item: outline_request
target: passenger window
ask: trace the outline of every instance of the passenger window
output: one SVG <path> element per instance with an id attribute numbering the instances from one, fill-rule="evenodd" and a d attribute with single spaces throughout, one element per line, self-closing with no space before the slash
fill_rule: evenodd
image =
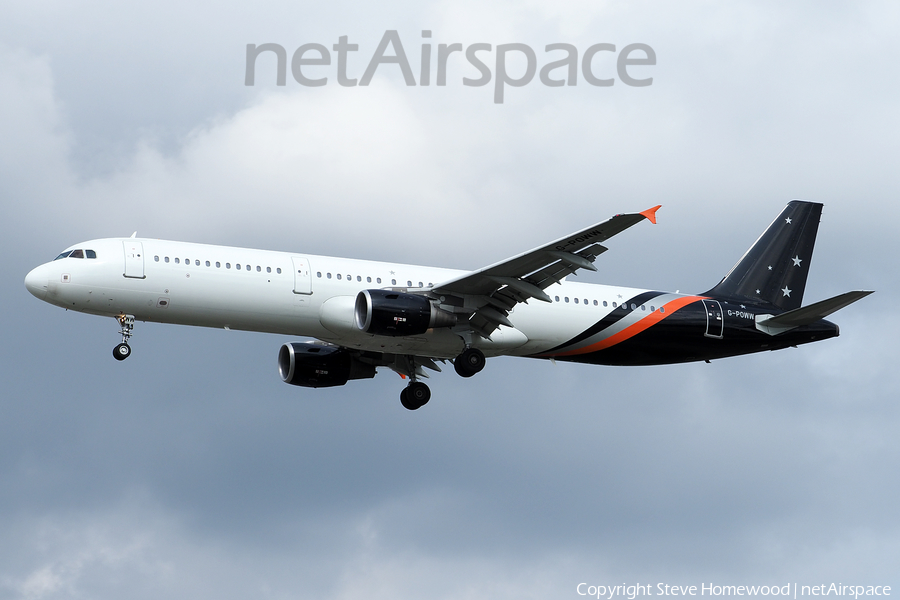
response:
<path id="1" fill-rule="evenodd" d="M 200 266 L 200 262 L 199 259 L 196 259 L 195 262 L 195 266 Z M 208 263 L 207 264 L 208 266 Z"/>
<path id="2" fill-rule="evenodd" d="M 646 305 L 641 304 L 643 305 L 641 305 L 641 310 L 644 311 L 646 311 Z"/>
<path id="3" fill-rule="evenodd" d="M 331 279 L 332 277 L 332 275 L 329 271 L 326 275 L 327 279 Z"/>
<path id="4" fill-rule="evenodd" d="M 607 301 L 604 300 L 602 303 L 604 307 L 607 307 L 608 305 Z"/>
<path id="5" fill-rule="evenodd" d="M 322 273 L 321 272 L 317 272 L 317 277 L 320 278 L 322 277 Z"/>
<path id="6" fill-rule="evenodd" d="M 281 268 L 277 268 L 276 270 L 277 274 L 281 274 L 282 272 Z"/>
<path id="7" fill-rule="evenodd" d="M 660 307 L 659 311 L 662 313 L 666 312 L 664 307 Z"/>
<path id="8" fill-rule="evenodd" d="M 261 267 L 259 266 L 256 267 L 257 272 L 261 272 Z"/>
<path id="9" fill-rule="evenodd" d="M 371 283 L 372 281 L 371 277 L 369 275 L 367 278 L 367 283 Z"/>
<path id="10" fill-rule="evenodd" d="M 362 280 L 361 276 L 357 276 L 357 281 L 359 282 L 363 281 Z"/>
<path id="11" fill-rule="evenodd" d="M 86 258 L 91 259 L 96 259 L 96 252 L 93 250 L 89 249 L 85 251 L 86 257 Z"/>
<path id="12" fill-rule="evenodd" d="M 555 301 L 558 302 L 560 301 L 560 297 L 559 296 L 555 296 Z"/>
<path id="13" fill-rule="evenodd" d="M 396 279 L 392 279 L 392 285 L 396 285 Z"/>
<path id="14" fill-rule="evenodd" d="M 176 257 L 175 260 L 175 264 L 180 264 L 180 259 Z"/>
<path id="15" fill-rule="evenodd" d="M 76 249 L 78 250 L 73 250 L 69 256 L 69 257 L 83 259 L 84 257 L 83 251 L 80 249 Z"/>
<path id="16" fill-rule="evenodd" d="M 205 265 L 208 267 L 212 266 L 211 265 L 210 261 L 206 260 L 208 261 L 205 261 Z"/>
<path id="17" fill-rule="evenodd" d="M 408 279 L 407 285 L 408 287 L 412 287 L 412 281 L 409 281 Z"/>
<path id="18" fill-rule="evenodd" d="M 167 255 L 164 259 L 165 264 L 170 262 L 170 259 Z"/>
<path id="19" fill-rule="evenodd" d="M 379 277 L 380 278 L 376 278 L 378 279 L 376 280 L 378 284 L 381 284 L 382 283 L 382 279 Z"/>
<path id="20" fill-rule="evenodd" d="M 569 297 L 565 297 L 564 300 L 567 304 L 569 301 Z"/>
<path id="21" fill-rule="evenodd" d="M 231 269 L 231 264 L 227 262 L 226 263 L 226 269 Z"/>
<path id="22" fill-rule="evenodd" d="M 593 303 L 594 306 L 598 306 L 598 301 L 596 300 L 594 300 Z"/>
<path id="23" fill-rule="evenodd" d="M 271 267 L 267 267 L 267 273 L 271 273 Z"/>
<path id="24" fill-rule="evenodd" d="M 337 274 L 336 276 L 338 280 L 341 280 L 342 279 L 342 275 L 341 274 Z"/>
<path id="25" fill-rule="evenodd" d="M 221 263 L 218 261 L 217 260 L 215 264 L 216 268 L 221 268 Z"/>
<path id="26" fill-rule="evenodd" d="M 633 302 L 631 305 L 631 310 L 635 310 L 636 308 L 635 304 Z"/>
<path id="27" fill-rule="evenodd" d="M 156 262 L 160 262 L 158 261 L 160 260 L 158 255 L 154 256 L 154 258 L 155 263 Z"/>
<path id="28" fill-rule="evenodd" d="M 617 304 L 616 302 L 612 302 L 612 306 L 613 308 L 617 308 Z"/>
<path id="29" fill-rule="evenodd" d="M 420 281 L 419 283 L 418 281 L 418 285 L 421 289 L 423 287 L 423 283 Z"/>
<path id="30" fill-rule="evenodd" d="M 578 298 L 574 298 L 574 303 L 577 304 L 579 303 L 579 299 Z"/>
<path id="31" fill-rule="evenodd" d="M 235 267 L 237 270 L 241 270 L 241 268 L 242 268 L 240 264 L 236 264 Z"/>
<path id="32" fill-rule="evenodd" d="M 654 306 L 652 304 L 650 308 L 651 312 L 654 312 L 656 310 Z"/>
<path id="33" fill-rule="evenodd" d="M 347 281 L 352 281 L 352 277 L 351 275 L 347 275 L 346 277 Z"/>

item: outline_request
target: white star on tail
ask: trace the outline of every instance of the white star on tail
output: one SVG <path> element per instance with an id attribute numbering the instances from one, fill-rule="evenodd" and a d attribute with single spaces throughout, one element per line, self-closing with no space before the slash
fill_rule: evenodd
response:
<path id="1" fill-rule="evenodd" d="M 784 296 L 786 297 L 790 297 L 791 291 L 793 291 L 786 287 L 781 290 L 782 291 Z"/>
<path id="2" fill-rule="evenodd" d="M 785 218 L 786 224 L 790 224 L 792 223 L 792 219 L 789 217 Z"/>
<path id="3" fill-rule="evenodd" d="M 802 259 L 799 258 L 799 255 L 798 255 L 791 259 L 794 263 L 794 267 L 795 266 L 799 267 L 801 262 L 802 262 Z"/>

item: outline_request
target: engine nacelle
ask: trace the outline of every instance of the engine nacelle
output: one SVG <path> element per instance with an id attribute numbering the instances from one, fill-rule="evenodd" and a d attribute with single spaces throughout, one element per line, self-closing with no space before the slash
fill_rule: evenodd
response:
<path id="1" fill-rule="evenodd" d="M 279 352 L 278 359 L 279 372 L 283 381 L 293 385 L 313 388 L 339 386 L 346 384 L 351 379 L 373 378 L 376 373 L 376 367 L 354 358 L 349 351 L 342 347 L 311 342 L 299 343 L 284 343 Z"/>
<path id="2" fill-rule="evenodd" d="M 375 335 L 394 336 L 406 336 L 423 334 L 430 328 L 450 327 L 456 324 L 456 316 L 451 313 L 438 309 L 428 298 L 418 295 L 378 289 L 362 290 L 357 296 L 355 307 L 355 323 L 361 331 Z"/>

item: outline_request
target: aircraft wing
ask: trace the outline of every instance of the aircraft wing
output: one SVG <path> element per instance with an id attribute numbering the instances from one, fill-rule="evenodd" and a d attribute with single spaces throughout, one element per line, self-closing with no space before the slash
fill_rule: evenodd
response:
<path id="1" fill-rule="evenodd" d="M 515 305 L 533 298 L 547 302 L 552 300 L 543 290 L 580 269 L 597 270 L 592 263 L 599 255 L 608 249 L 601 244 L 608 239 L 645 219 L 656 222 L 655 214 L 659 206 L 637 213 L 616 215 L 610 219 L 503 261 L 438 284 L 432 288 L 432 297 L 442 297 L 442 308 L 469 315 L 468 321 L 463 322 L 458 328 L 467 329 L 487 339 L 500 324 L 512 327 L 507 314 Z"/>

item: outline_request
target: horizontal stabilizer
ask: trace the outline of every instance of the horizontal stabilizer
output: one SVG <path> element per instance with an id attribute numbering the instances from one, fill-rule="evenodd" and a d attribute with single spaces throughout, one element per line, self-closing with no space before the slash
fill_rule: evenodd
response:
<path id="1" fill-rule="evenodd" d="M 776 334 L 786 330 L 810 324 L 815 322 L 873 293 L 873 291 L 851 291 L 813 304 L 786 312 L 776 316 L 760 315 L 757 319 L 757 327 L 771 334 Z"/>

